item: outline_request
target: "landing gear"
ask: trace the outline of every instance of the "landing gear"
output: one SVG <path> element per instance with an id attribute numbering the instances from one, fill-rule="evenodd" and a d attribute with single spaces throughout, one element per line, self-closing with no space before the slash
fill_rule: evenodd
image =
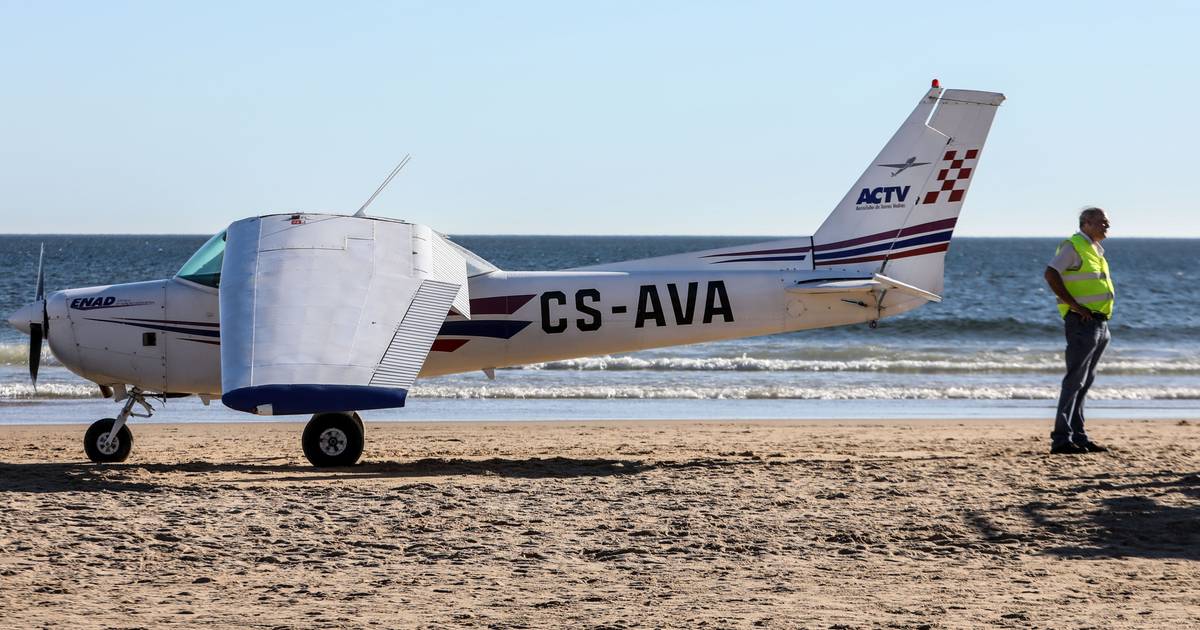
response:
<path id="1" fill-rule="evenodd" d="M 114 463 L 126 461 L 131 451 L 133 440 L 132 434 L 126 424 L 129 417 L 150 417 L 154 411 L 146 401 L 143 392 L 135 387 L 126 394 L 125 403 L 117 417 L 98 420 L 89 427 L 84 438 L 84 450 L 91 461 L 98 463 Z M 134 404 L 139 404 L 145 409 L 145 413 L 137 413 L 133 411 Z"/>
<path id="2" fill-rule="evenodd" d="M 307 458 L 314 466 L 321 467 L 348 466 L 355 464 L 361 456 L 365 441 L 363 422 L 356 412 L 316 413 L 306 426 L 302 438 L 302 447 Z"/>

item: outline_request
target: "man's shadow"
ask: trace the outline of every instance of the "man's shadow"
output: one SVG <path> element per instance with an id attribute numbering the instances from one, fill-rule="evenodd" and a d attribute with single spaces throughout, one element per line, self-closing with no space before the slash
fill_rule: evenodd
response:
<path id="1" fill-rule="evenodd" d="M 1084 514 L 1072 513 L 1062 509 L 1063 501 L 1037 501 L 1026 504 L 1022 510 L 1028 518 L 1054 541 L 1065 543 L 1042 550 L 1053 555 L 1084 557 L 1130 557 L 1200 559 L 1200 473 L 1188 474 L 1161 472 L 1146 474 L 1116 475 L 1110 473 L 1082 478 L 1079 485 L 1061 494 L 1064 501 L 1077 494 L 1093 492 L 1121 493 L 1101 500 L 1099 509 Z"/>

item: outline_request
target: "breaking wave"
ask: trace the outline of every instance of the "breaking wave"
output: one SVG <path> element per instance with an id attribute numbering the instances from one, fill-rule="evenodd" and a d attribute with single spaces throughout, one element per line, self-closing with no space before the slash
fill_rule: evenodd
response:
<path id="1" fill-rule="evenodd" d="M 0 365 L 7 365 L 11 366 L 18 365 L 25 366 L 28 360 L 29 347 L 28 343 L 0 343 Z M 62 364 L 50 352 L 48 345 L 43 345 L 40 365 L 47 366 L 58 366 Z"/>
<path id="2" fill-rule="evenodd" d="M 100 398 L 100 392 L 98 387 L 92 384 L 56 383 L 44 383 L 39 385 L 35 391 L 32 385 L 25 383 L 0 383 L 0 400 L 36 400 Z"/>
<path id="3" fill-rule="evenodd" d="M 743 355 L 736 357 L 668 357 L 600 356 L 532 364 L 513 369 L 552 371 L 611 371 L 618 372 L 641 371 L 669 372 L 674 371 L 716 372 L 869 372 L 892 373 L 1027 373 L 1050 374 L 1060 373 L 1063 369 L 1061 356 L 1049 353 L 1031 353 L 1021 356 L 937 354 L 919 351 L 900 356 L 894 351 L 872 348 L 853 350 L 830 348 L 826 350 L 813 350 L 807 358 L 760 358 Z M 1102 373 L 1125 375 L 1200 375 L 1200 360 L 1182 360 L 1122 359 L 1106 357 L 1099 368 Z M 0 366 L 23 366 L 27 365 L 28 345 L 20 343 L 0 343 Z M 60 367 L 61 363 L 51 354 L 48 347 L 43 348 L 41 363 L 42 367 Z M 0 398 L 10 397 L 0 393 Z"/>
<path id="4" fill-rule="evenodd" d="M 799 400 L 1055 400 L 1059 394 L 1058 387 L 990 386 L 933 388 L 929 387 L 898 387 L 882 386 L 809 388 L 788 386 L 713 387 L 659 386 L 489 386 L 417 385 L 411 392 L 414 397 L 461 399 L 632 399 L 761 400 L 766 399 Z M 1200 400 L 1200 387 L 1141 387 L 1137 388 L 1095 388 L 1088 395 L 1093 400 Z"/>
<path id="5" fill-rule="evenodd" d="M 1063 369 L 1062 359 L 1053 355 L 1003 358 L 997 357 L 919 358 L 775 359 L 756 358 L 744 356 L 733 358 L 710 357 L 698 358 L 677 357 L 645 358 L 630 356 L 601 356 L 533 364 L 516 369 L 529 370 L 625 371 L 685 371 L 716 372 L 735 371 L 758 372 L 882 372 L 905 373 L 968 373 L 987 372 L 1010 373 L 1060 373 Z M 1200 374 L 1200 362 L 1181 361 L 1130 360 L 1114 359 L 1101 364 L 1101 372 L 1109 374 L 1142 375 L 1164 374 L 1169 375 Z"/>
<path id="6" fill-rule="evenodd" d="M 1017 341 L 1050 340 L 1057 342 L 1062 339 L 1063 330 L 1061 321 L 1045 311 L 1037 311 L 1043 315 L 1037 317 L 1019 316 L 979 317 L 961 316 L 953 317 L 946 315 L 925 313 L 917 317 L 905 317 L 881 320 L 879 329 L 871 334 L 913 339 Z M 1115 338 L 1135 342 L 1160 342 L 1200 336 L 1200 327 L 1190 322 L 1176 323 L 1149 321 L 1132 321 L 1122 318 L 1109 324 Z M 791 334 L 805 336 L 817 334 L 846 336 L 861 339 L 863 332 L 860 327 L 825 329 L 820 333 L 809 331 Z"/>
<path id="7" fill-rule="evenodd" d="M 962 387 L 838 386 L 808 387 L 780 385 L 726 386 L 549 385 L 545 386 L 515 385 L 511 386 L 433 385 L 416 385 L 411 392 L 411 396 L 446 399 L 558 399 L 627 400 L 650 399 L 705 400 L 1044 400 L 1055 400 L 1059 392 L 1057 386 L 966 386 Z M 31 385 L 22 383 L 1 383 L 0 401 L 17 401 L 100 398 L 99 389 L 92 384 L 50 383 L 40 384 L 35 392 Z M 1088 394 L 1092 400 L 1200 400 L 1200 387 L 1141 387 L 1095 388 Z"/>

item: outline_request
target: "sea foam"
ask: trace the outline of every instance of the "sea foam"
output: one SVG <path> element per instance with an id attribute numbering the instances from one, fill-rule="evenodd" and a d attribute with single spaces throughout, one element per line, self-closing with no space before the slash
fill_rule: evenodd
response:
<path id="1" fill-rule="evenodd" d="M 789 359 L 741 357 L 670 357 L 602 356 L 532 364 L 516 369 L 535 370 L 621 371 L 682 371 L 813 372 L 965 373 L 984 372 L 1011 373 L 1058 373 L 1064 370 L 1061 357 L 1046 354 L 1033 356 L 1014 356 L 1010 358 L 984 357 L 965 355 L 941 358 L 923 358 Z M 1104 373 L 1134 375 L 1169 374 L 1174 375 L 1200 374 L 1200 362 L 1133 359 L 1116 359 L 1103 362 L 1099 368 Z"/>
<path id="2" fill-rule="evenodd" d="M 1057 387 L 1025 386 L 919 387 L 869 386 L 823 387 L 769 386 L 581 386 L 490 386 L 416 385 L 410 394 L 418 397 L 460 399 L 673 399 L 714 400 L 759 399 L 825 400 L 1054 400 L 1060 395 Z M 1200 400 L 1200 387 L 1136 387 L 1132 388 L 1094 388 L 1088 395 L 1094 400 Z"/>

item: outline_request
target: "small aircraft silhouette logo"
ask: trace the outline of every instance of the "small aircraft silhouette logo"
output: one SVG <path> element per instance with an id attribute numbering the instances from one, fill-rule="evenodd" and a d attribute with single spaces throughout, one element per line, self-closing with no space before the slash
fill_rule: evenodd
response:
<path id="1" fill-rule="evenodd" d="M 893 177 L 910 168 L 929 164 L 929 162 L 916 162 L 916 157 L 914 156 L 907 159 L 904 163 L 888 164 L 880 164 L 876 166 L 899 169 L 890 174 Z"/>

